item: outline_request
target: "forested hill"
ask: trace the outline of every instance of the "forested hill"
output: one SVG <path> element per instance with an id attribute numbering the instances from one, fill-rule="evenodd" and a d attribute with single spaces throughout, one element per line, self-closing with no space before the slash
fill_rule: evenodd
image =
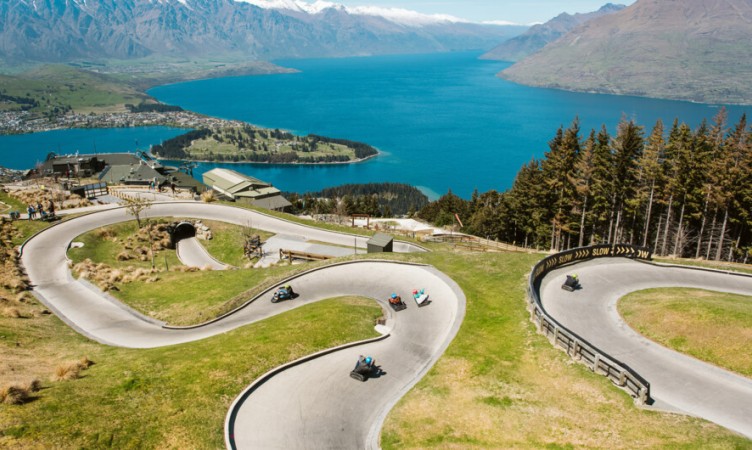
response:
<path id="1" fill-rule="evenodd" d="M 276 129 L 272 130 L 259 128 L 249 125 L 238 126 L 234 125 L 216 129 L 198 129 L 173 138 L 151 148 L 153 154 L 161 158 L 179 160 L 232 162 L 287 163 L 324 163 L 351 162 L 375 156 L 378 152 L 375 148 L 363 143 L 314 135 L 301 137 Z"/>
<path id="2" fill-rule="evenodd" d="M 332 214 L 336 213 L 341 215 L 360 214 L 368 214 L 374 217 L 389 217 L 415 213 L 428 204 L 428 198 L 416 188 L 407 184 L 393 183 L 369 183 L 367 184 L 349 184 L 325 189 L 321 191 L 302 194 L 293 193 L 285 195 L 293 205 L 293 212 L 297 214 Z"/>
<path id="3" fill-rule="evenodd" d="M 560 128 L 549 144 L 549 150 L 541 160 L 532 160 L 520 170 L 512 188 L 506 192 L 474 193 L 470 201 L 463 200 L 450 192 L 420 211 L 419 216 L 440 225 L 452 223 L 454 213 L 459 214 L 465 226 L 464 231 L 477 235 L 541 249 L 562 250 L 597 243 L 628 243 L 649 247 L 657 254 L 745 262 L 752 260 L 752 132 L 744 116 L 733 126 L 727 125 L 725 110 L 721 110 L 711 123 L 704 122 L 696 128 L 675 121 L 665 129 L 662 122 L 657 122 L 649 133 L 634 121 L 622 120 L 614 137 L 604 127 L 582 135 L 577 119 L 566 129 Z"/>

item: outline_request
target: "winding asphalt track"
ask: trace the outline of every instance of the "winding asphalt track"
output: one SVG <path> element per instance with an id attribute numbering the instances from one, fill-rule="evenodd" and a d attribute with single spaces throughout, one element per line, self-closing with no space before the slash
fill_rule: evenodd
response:
<path id="1" fill-rule="evenodd" d="M 189 329 L 165 329 L 163 324 L 141 315 L 95 289 L 72 278 L 67 266 L 66 252 L 70 242 L 81 233 L 106 225 L 133 219 L 122 209 L 110 209 L 63 222 L 36 235 L 23 246 L 22 259 L 37 297 L 73 328 L 98 342 L 124 347 L 149 348 L 197 340 L 230 330 L 318 300 L 346 295 L 359 295 L 377 299 L 386 308 L 384 300 L 393 290 L 407 295 L 412 288 L 426 288 L 434 303 L 419 309 L 413 302 L 405 311 L 394 313 L 387 309 L 389 319 L 380 330 L 390 336 L 380 341 L 332 353 L 283 371 L 255 389 L 239 406 L 233 428 L 226 430 L 241 448 L 349 448 L 378 447 L 378 436 L 385 415 L 404 393 L 417 382 L 441 355 L 458 330 L 464 316 L 465 296 L 451 279 L 429 266 L 376 261 L 351 262 L 313 270 L 296 277 L 293 282 L 300 298 L 275 304 L 268 301 L 271 289 L 237 312 L 207 325 Z M 154 204 L 147 212 L 149 217 L 173 216 L 220 220 L 333 244 L 352 245 L 354 237 L 307 227 L 250 211 L 224 206 L 190 202 Z M 362 383 L 349 378 L 349 372 L 359 353 L 372 354 L 385 372 L 383 376 Z M 395 242 L 396 251 L 423 251 L 420 247 Z M 358 246 L 365 246 L 366 238 L 355 238 Z"/>
<path id="2" fill-rule="evenodd" d="M 752 380 L 666 348 L 647 339 L 629 327 L 618 314 L 616 305 L 619 298 L 633 291 L 662 287 L 690 287 L 752 296 L 752 277 L 676 267 L 667 267 L 622 259 L 611 258 L 581 263 L 552 271 L 543 279 L 540 292 L 543 305 L 549 314 L 561 324 L 613 357 L 625 363 L 651 383 L 651 393 L 657 408 L 673 410 L 704 418 L 752 438 Z M 560 289 L 568 273 L 574 272 L 579 275 L 583 288 L 572 293 Z"/>
<path id="3" fill-rule="evenodd" d="M 185 266 L 202 268 L 207 267 L 213 270 L 224 270 L 228 268 L 228 265 L 218 261 L 210 255 L 196 237 L 182 239 L 176 243 L 176 252 L 179 259 Z"/>

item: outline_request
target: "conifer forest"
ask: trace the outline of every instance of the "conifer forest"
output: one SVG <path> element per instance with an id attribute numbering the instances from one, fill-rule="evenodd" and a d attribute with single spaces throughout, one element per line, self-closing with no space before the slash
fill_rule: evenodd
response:
<path id="1" fill-rule="evenodd" d="M 568 128 L 560 127 L 549 143 L 549 148 L 541 160 L 533 159 L 521 168 L 511 189 L 505 192 L 474 192 L 470 200 L 464 200 L 450 192 L 421 210 L 418 216 L 439 225 L 457 223 L 454 214 L 458 214 L 464 226 L 462 231 L 528 247 L 559 251 L 592 244 L 611 243 L 628 243 L 650 248 L 657 256 L 671 256 L 742 262 L 752 261 L 752 132 L 744 115 L 735 123 L 729 125 L 726 111 L 722 109 L 710 123 L 706 120 L 694 129 L 676 120 L 667 125 L 659 121 L 649 130 L 631 120 L 621 119 L 614 136 L 604 127 L 584 133 L 577 118 Z"/>

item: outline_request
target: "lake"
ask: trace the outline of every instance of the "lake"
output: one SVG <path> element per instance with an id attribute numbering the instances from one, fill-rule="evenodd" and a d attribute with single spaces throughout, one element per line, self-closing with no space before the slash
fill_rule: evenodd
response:
<path id="1" fill-rule="evenodd" d="M 479 53 L 456 53 L 275 61 L 280 65 L 297 69 L 300 73 L 204 80 L 156 87 L 148 92 L 161 101 L 212 116 L 245 121 L 265 127 L 286 129 L 298 134 L 311 133 L 366 142 L 380 149 L 381 155 L 364 163 L 344 165 L 306 166 L 203 164 L 193 173 L 197 175 L 213 167 L 229 167 L 270 182 L 284 191 L 309 191 L 346 183 L 385 182 L 402 182 L 418 186 L 433 198 L 450 190 L 468 198 L 472 191 L 503 190 L 510 187 L 519 168 L 532 158 L 541 158 L 559 125 L 568 126 L 577 115 L 585 133 L 604 124 L 613 132 L 621 117 L 634 118 L 649 131 L 659 117 L 669 124 L 676 117 L 694 126 L 716 114 L 720 106 L 619 96 L 576 93 L 525 87 L 495 77 L 508 63 L 478 60 Z M 730 121 L 736 121 L 748 107 L 728 107 Z M 136 136 L 142 146 L 167 138 L 158 133 L 151 141 L 145 136 Z M 91 149 L 93 137 L 82 137 L 81 151 Z M 96 147 L 101 151 L 114 150 L 105 146 L 98 134 Z M 8 149 L 6 138 L 0 138 L 0 156 Z"/>

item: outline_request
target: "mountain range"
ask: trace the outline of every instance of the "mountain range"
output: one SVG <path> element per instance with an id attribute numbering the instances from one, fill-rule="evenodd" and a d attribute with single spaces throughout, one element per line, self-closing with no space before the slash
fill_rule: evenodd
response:
<path id="1" fill-rule="evenodd" d="M 332 57 L 362 55 L 487 49 L 527 29 L 521 26 L 470 23 L 450 16 L 432 16 L 399 9 L 373 8 L 348 8 L 328 2 L 307 3 L 299 0 L 248 0 L 244 1 L 224 0 L 0 0 L 0 59 L 10 64 L 17 62 L 65 62 L 85 60 L 127 59 L 160 56 L 196 58 L 234 55 L 240 58 L 265 60 L 294 57 Z"/>
<path id="2" fill-rule="evenodd" d="M 618 12 L 590 20 L 539 51 L 500 73 L 501 77 L 523 84 L 577 91 L 619 94 L 685 100 L 705 103 L 752 104 L 752 0 L 637 0 L 634 4 Z"/>
<path id="3" fill-rule="evenodd" d="M 574 14 L 562 13 L 545 23 L 534 25 L 522 34 L 506 41 L 481 56 L 482 59 L 509 61 L 518 61 L 538 51 L 550 43 L 555 41 L 578 26 L 592 19 L 617 12 L 625 8 L 625 5 L 608 3 L 596 11 L 588 13 L 578 13 Z"/>

